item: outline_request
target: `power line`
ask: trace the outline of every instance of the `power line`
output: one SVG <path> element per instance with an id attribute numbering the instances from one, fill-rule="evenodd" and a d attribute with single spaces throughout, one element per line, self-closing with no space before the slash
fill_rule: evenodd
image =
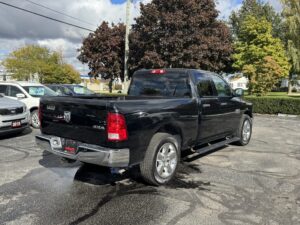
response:
<path id="1" fill-rule="evenodd" d="M 39 3 L 34 2 L 30 0 L 24 0 L 26 1 L 37 6 L 44 8 L 51 11 L 65 16 L 73 19 L 86 24 L 94 26 L 98 27 L 96 26 L 98 25 L 93 24 L 83 20 L 77 18 L 72 16 L 59 11 L 51 8 L 47 6 L 43 5 Z"/>
<path id="2" fill-rule="evenodd" d="M 2 4 L 19 10 L 24 11 L 28 13 L 30 13 L 44 18 L 54 21 L 64 24 L 78 28 L 84 30 L 92 32 L 94 32 L 93 30 L 80 26 L 70 23 L 60 20 L 50 17 L 34 12 L 23 8 L 18 7 L 14 5 L 13 5 L 0 1 L 0 4 Z"/>

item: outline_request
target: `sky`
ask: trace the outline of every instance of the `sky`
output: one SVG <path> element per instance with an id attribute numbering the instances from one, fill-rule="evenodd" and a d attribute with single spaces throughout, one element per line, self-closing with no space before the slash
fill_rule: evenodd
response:
<path id="1" fill-rule="evenodd" d="M 84 75 L 88 70 L 87 66 L 80 63 L 76 57 L 78 54 L 77 49 L 80 48 L 82 41 L 89 33 L 89 31 L 82 30 L 52 21 L 0 4 L 0 60 L 6 57 L 10 52 L 27 44 L 38 44 L 49 48 L 52 50 L 57 50 L 62 51 L 67 62 L 71 64 Z M 3 2 L 57 19 L 65 21 L 88 29 L 95 30 L 98 25 L 104 20 L 111 22 L 124 22 L 125 18 L 126 0 L 35 0 L 0 0 Z M 240 8 L 242 0 L 216 0 L 217 8 L 220 13 L 219 17 L 222 19 L 227 19 L 231 12 Z M 139 6 L 140 2 L 147 3 L 152 0 L 134 0 L 133 11 L 133 17 L 139 16 Z M 265 0 L 275 7 L 275 9 L 280 10 L 279 0 Z M 32 3 L 37 3 L 44 6 L 74 17 L 75 18 L 68 17 L 59 13 L 51 11 Z"/>

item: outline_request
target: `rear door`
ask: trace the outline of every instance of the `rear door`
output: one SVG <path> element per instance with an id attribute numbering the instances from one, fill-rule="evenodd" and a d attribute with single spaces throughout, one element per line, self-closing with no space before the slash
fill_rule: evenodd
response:
<path id="1" fill-rule="evenodd" d="M 198 135 L 197 142 L 199 143 L 207 141 L 205 140 L 210 140 L 215 138 L 221 133 L 220 128 L 222 118 L 218 112 L 219 104 L 218 96 L 215 92 L 213 84 L 211 77 L 201 72 L 194 72 L 193 75 L 195 80 L 194 80 L 198 94 L 199 101 L 198 102 L 199 114 Z"/>
<path id="2" fill-rule="evenodd" d="M 217 75 L 211 74 L 211 78 L 212 78 L 214 85 L 216 93 L 217 92 L 219 104 L 219 108 L 218 110 L 220 114 L 222 117 L 222 126 L 219 128 L 225 133 L 229 134 L 235 131 L 239 124 L 240 120 L 240 105 L 238 101 L 236 101 L 236 98 L 233 98 L 233 94 L 231 89 L 227 82 Z"/>

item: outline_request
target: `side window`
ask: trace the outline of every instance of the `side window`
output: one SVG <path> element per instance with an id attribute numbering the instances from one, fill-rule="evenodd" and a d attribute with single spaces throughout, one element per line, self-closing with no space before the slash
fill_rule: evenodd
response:
<path id="1" fill-rule="evenodd" d="M 209 76 L 203 74 L 197 73 L 196 72 L 195 77 L 196 81 L 197 89 L 198 92 L 200 97 L 211 97 L 215 96 L 212 82 Z"/>
<path id="2" fill-rule="evenodd" d="M 231 97 L 232 95 L 231 90 L 229 86 L 224 80 L 217 76 L 213 75 L 212 78 L 216 89 L 219 97 Z"/>
<path id="3" fill-rule="evenodd" d="M 62 91 L 63 94 L 68 96 L 72 96 L 73 95 L 71 91 L 66 87 L 61 87 Z"/>
<path id="4" fill-rule="evenodd" d="M 12 97 L 16 97 L 17 94 L 23 93 L 18 87 L 14 86 L 10 86 L 10 91 L 9 96 Z"/>
<path id="5" fill-rule="evenodd" d="M 172 90 L 172 96 L 182 98 L 191 97 L 190 85 L 189 84 L 187 79 L 180 79 L 177 83 L 173 85 L 171 84 L 169 88 Z"/>
<path id="6" fill-rule="evenodd" d="M 0 93 L 4 95 L 8 95 L 8 86 L 6 85 L 0 85 Z"/>

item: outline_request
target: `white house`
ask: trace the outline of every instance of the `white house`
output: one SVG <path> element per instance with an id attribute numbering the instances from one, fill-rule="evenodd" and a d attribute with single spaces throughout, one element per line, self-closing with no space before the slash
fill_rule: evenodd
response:
<path id="1" fill-rule="evenodd" d="M 246 90 L 248 89 L 248 85 L 249 81 L 248 78 L 245 77 L 241 74 L 231 74 L 227 76 L 226 75 L 225 79 L 230 85 L 233 90 L 240 88 L 244 89 L 242 90 Z"/>

